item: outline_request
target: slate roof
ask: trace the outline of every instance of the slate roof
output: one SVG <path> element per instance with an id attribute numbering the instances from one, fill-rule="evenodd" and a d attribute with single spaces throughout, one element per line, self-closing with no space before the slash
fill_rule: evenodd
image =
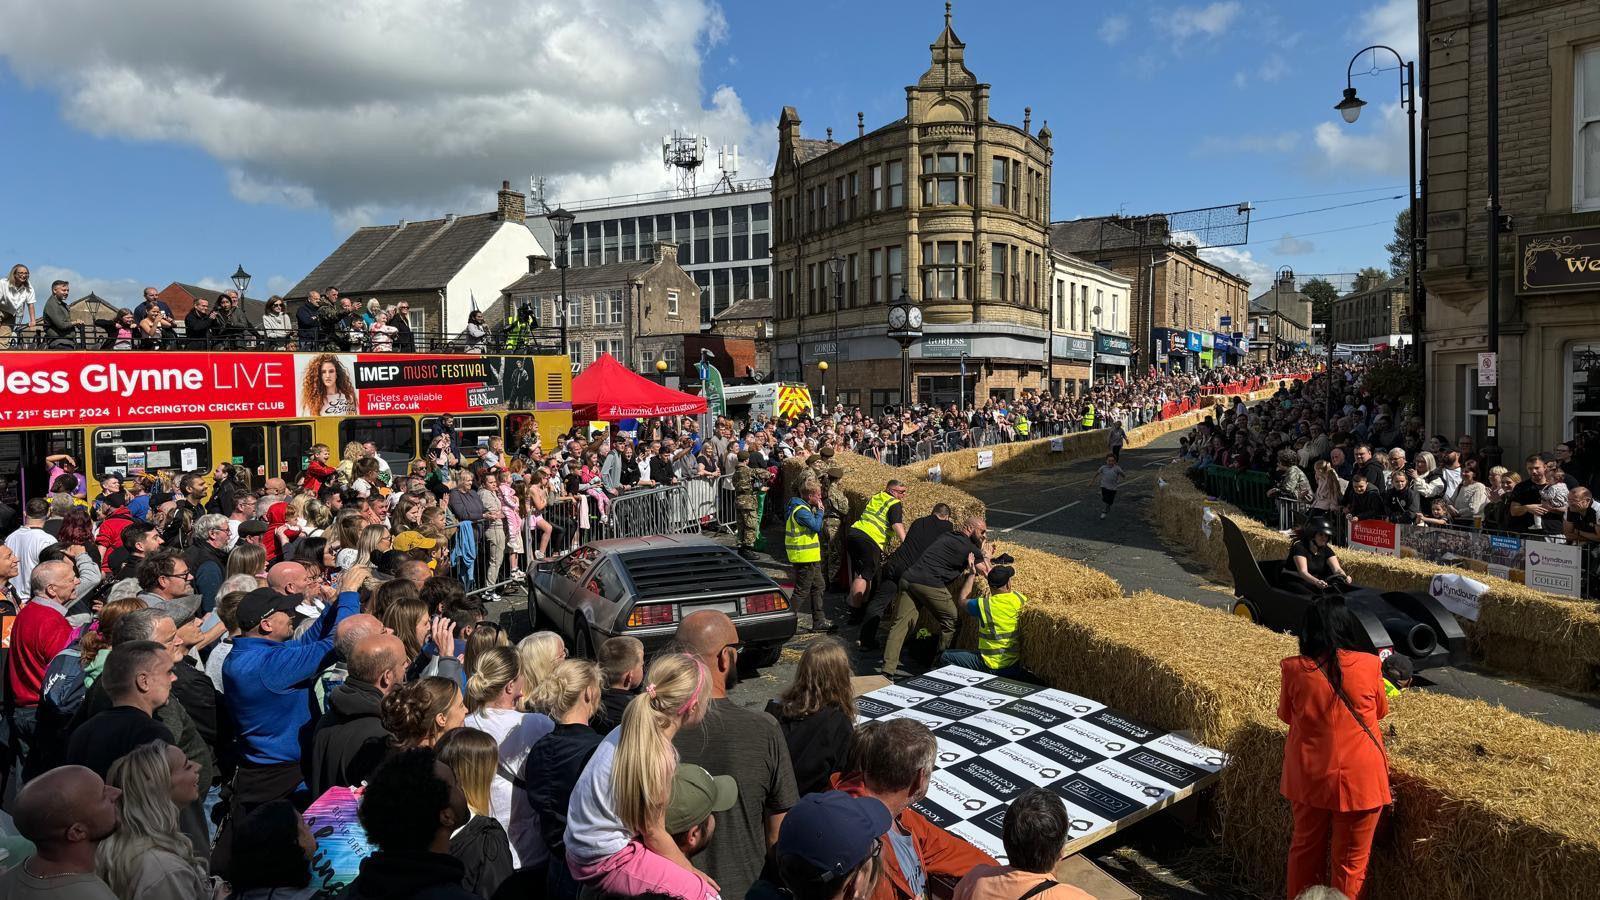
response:
<path id="1" fill-rule="evenodd" d="M 629 282 L 642 276 L 656 265 L 656 259 L 638 261 L 625 261 L 595 266 L 572 267 L 567 270 L 567 293 L 589 288 L 609 287 Z M 560 291 L 561 277 L 559 269 L 552 268 L 540 273 L 527 273 L 502 289 L 504 294 L 555 292 Z"/>
<path id="2" fill-rule="evenodd" d="M 828 140 L 808 139 L 802 138 L 797 140 L 795 149 L 797 161 L 803 164 L 819 157 L 838 147 L 837 143 Z"/>
<path id="3" fill-rule="evenodd" d="M 1116 223 L 1109 217 L 1097 217 L 1052 223 L 1050 227 L 1050 246 L 1057 251 L 1076 255 L 1093 254 L 1105 249 L 1139 246 L 1139 236 L 1135 232 Z"/>
<path id="4" fill-rule="evenodd" d="M 310 290 L 336 286 L 345 294 L 370 294 L 388 291 L 426 291 L 442 289 L 481 250 L 506 221 L 496 212 L 359 228 L 345 242 L 286 293 L 286 297 L 303 299 Z"/>
<path id="5" fill-rule="evenodd" d="M 717 320 L 754 320 L 772 319 L 775 310 L 774 301 L 770 298 L 753 298 L 738 301 L 714 317 Z"/>

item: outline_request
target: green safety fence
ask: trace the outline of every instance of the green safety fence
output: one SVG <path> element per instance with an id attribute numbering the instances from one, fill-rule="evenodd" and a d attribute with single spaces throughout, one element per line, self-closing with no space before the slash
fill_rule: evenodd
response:
<path id="1" fill-rule="evenodd" d="M 1253 471 L 1239 472 L 1220 465 L 1211 465 L 1204 470 L 1205 489 L 1207 494 L 1232 504 L 1253 517 L 1263 520 L 1276 520 L 1276 512 L 1272 499 L 1266 494 L 1272 485 L 1272 479 L 1265 473 Z"/>

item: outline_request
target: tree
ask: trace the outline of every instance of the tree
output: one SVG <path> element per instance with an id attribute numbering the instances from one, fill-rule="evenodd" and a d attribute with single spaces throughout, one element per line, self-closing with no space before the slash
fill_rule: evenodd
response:
<path id="1" fill-rule="evenodd" d="M 1392 276 L 1380 268 L 1368 266 L 1361 269 L 1357 274 L 1357 284 L 1365 284 L 1368 288 L 1376 286 L 1388 280 Z"/>
<path id="2" fill-rule="evenodd" d="M 1409 281 L 1411 260 L 1410 243 L 1410 230 L 1411 214 L 1409 207 L 1397 213 L 1395 222 L 1393 240 L 1385 246 L 1390 255 L 1390 276 L 1395 277 L 1406 277 Z"/>
<path id="3" fill-rule="evenodd" d="M 1300 287 L 1300 292 L 1312 300 L 1312 322 L 1317 323 L 1330 323 L 1332 314 L 1332 304 L 1338 293 L 1337 289 L 1329 282 L 1321 278 L 1313 278 Z"/>

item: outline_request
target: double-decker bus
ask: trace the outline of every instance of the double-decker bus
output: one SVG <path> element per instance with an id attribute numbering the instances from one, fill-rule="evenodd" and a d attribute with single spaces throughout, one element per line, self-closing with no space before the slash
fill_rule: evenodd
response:
<path id="1" fill-rule="evenodd" d="M 502 434 L 510 447 L 532 418 L 546 447 L 571 427 L 571 372 L 566 355 L 342 353 L 237 350 L 65 351 L 9 351 L 0 355 L 0 499 L 18 509 L 27 498 L 48 493 L 48 456 L 67 453 L 80 465 L 94 495 L 103 476 L 211 471 L 221 461 L 243 467 L 256 487 L 267 477 L 299 478 L 313 444 L 327 444 L 337 458 L 347 442 L 372 440 L 397 474 L 424 452 L 430 428 L 438 415 L 454 414 L 460 445 L 467 453 L 483 438 Z"/>

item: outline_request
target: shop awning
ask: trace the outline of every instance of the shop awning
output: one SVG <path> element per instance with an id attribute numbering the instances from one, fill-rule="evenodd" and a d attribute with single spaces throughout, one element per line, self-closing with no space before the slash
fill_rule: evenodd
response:
<path id="1" fill-rule="evenodd" d="M 705 398 L 672 389 L 627 370 L 609 354 L 603 354 L 572 381 L 573 417 L 575 421 L 584 422 L 595 420 L 613 421 L 619 419 L 701 414 L 708 408 Z"/>

